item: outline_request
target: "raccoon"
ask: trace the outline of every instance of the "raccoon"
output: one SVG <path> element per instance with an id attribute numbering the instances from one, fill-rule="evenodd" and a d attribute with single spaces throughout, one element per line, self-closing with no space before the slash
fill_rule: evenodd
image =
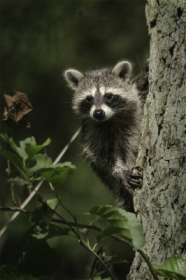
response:
<path id="1" fill-rule="evenodd" d="M 64 76 L 69 86 L 75 93 L 72 101 L 75 112 L 79 114 L 82 120 L 81 131 L 81 139 L 82 151 L 94 171 L 101 180 L 114 194 L 117 198 L 119 205 L 125 209 L 132 212 L 134 211 L 133 204 L 133 189 L 140 186 L 141 182 L 141 175 L 136 175 L 131 172 L 134 168 L 137 155 L 140 137 L 140 126 L 142 117 L 144 98 L 147 88 L 148 81 L 147 68 L 144 68 L 143 74 L 137 85 L 131 82 L 132 64 L 128 61 L 120 61 L 113 68 L 109 67 L 97 70 L 91 70 L 84 73 L 74 69 L 65 70 Z"/>

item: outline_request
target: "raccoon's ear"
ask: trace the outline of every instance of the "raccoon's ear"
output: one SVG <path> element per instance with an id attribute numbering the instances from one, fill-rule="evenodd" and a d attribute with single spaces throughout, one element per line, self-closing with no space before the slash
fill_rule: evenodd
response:
<path id="1" fill-rule="evenodd" d="M 84 77 L 84 75 L 80 72 L 74 69 L 68 69 L 70 70 L 66 70 L 64 74 L 64 76 L 68 84 L 72 89 L 76 90 L 78 87 L 79 83 Z"/>
<path id="2" fill-rule="evenodd" d="M 130 62 L 126 61 L 122 61 L 118 63 L 117 63 L 114 68 L 113 67 L 112 73 L 116 74 L 116 75 L 125 80 L 125 79 L 129 79 L 131 75 L 132 69 L 132 64 Z"/>

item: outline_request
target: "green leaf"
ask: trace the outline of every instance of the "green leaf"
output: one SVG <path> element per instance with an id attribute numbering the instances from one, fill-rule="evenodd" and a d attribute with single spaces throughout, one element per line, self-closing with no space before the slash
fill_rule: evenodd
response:
<path id="1" fill-rule="evenodd" d="M 174 256 L 172 256 L 166 260 L 164 264 L 160 266 L 153 264 L 153 268 L 154 268 L 157 274 L 157 275 L 177 280 L 186 280 L 186 260 L 185 260 L 180 256 L 172 255 Z"/>
<path id="2" fill-rule="evenodd" d="M 70 171 L 75 168 L 70 162 L 60 163 L 59 163 L 55 165 L 52 164 L 52 161 L 47 155 L 43 154 L 36 154 L 38 155 L 34 155 L 33 159 L 36 163 L 33 167 L 29 168 L 28 169 L 28 175 L 31 176 L 33 175 L 36 176 L 38 175 L 43 177 L 50 183 L 55 187 L 60 186 L 66 178 Z"/>
<path id="3" fill-rule="evenodd" d="M 59 200 L 58 198 L 52 198 L 54 199 L 50 199 L 46 201 L 47 205 L 51 208 L 49 209 L 56 210 L 57 206 L 58 206 L 60 201 Z"/>
<path id="4" fill-rule="evenodd" d="M 0 136 L 6 143 L 10 145 L 13 150 L 17 152 L 17 146 L 13 139 L 8 137 L 8 135 L 3 133 L 1 134 L 0 135 Z"/>
<path id="5" fill-rule="evenodd" d="M 26 153 L 30 159 L 42 149 L 50 144 L 51 141 L 49 137 L 42 145 L 36 145 L 32 143 L 28 143 L 25 145 L 25 149 Z"/>
<path id="6" fill-rule="evenodd" d="M 51 141 L 49 138 L 41 145 L 36 145 L 36 142 L 34 137 L 29 137 L 19 142 L 19 146 L 17 146 L 13 139 L 8 137 L 6 134 L 0 134 L 0 136 L 5 142 L 9 144 L 12 148 L 24 161 L 28 159 L 28 158 L 30 159 L 42 149 L 48 145 L 49 145 Z"/>
<path id="7" fill-rule="evenodd" d="M 130 231 L 130 232 L 132 239 L 133 246 L 136 250 L 140 248 L 145 245 L 145 240 L 143 230 L 141 224 L 141 222 L 137 219 L 136 215 L 130 212 L 128 212 L 123 209 L 119 208 L 119 211 L 121 215 L 125 215 L 126 219 L 127 217 L 128 224 Z"/>
<path id="8" fill-rule="evenodd" d="M 55 250 L 48 245 L 48 243 L 43 240 L 37 240 L 34 242 L 29 243 L 24 250 L 22 258 L 20 259 L 19 266 L 21 272 L 30 274 L 35 277 L 39 277 L 43 276 L 50 275 L 55 271 L 59 269 L 61 262 L 60 256 L 58 254 Z"/>
<path id="9" fill-rule="evenodd" d="M 22 140 L 19 142 L 20 146 L 17 146 L 13 139 L 8 137 L 6 134 L 0 134 L 0 136 L 5 142 L 9 144 L 14 151 L 25 161 L 28 157 L 28 156 L 25 150 L 26 146 L 26 144 L 27 144 L 35 145 L 36 141 L 35 143 L 35 138 L 33 137 L 29 137 L 23 140 Z"/>
<path id="10" fill-rule="evenodd" d="M 12 279 L 10 280 L 15 279 L 25 279 L 18 270 L 18 269 L 10 265 L 2 265 L 0 268 L 0 279 Z"/>
<path id="11" fill-rule="evenodd" d="M 52 186 L 56 187 L 61 186 L 61 185 L 66 178 L 70 171 L 75 168 L 70 162 L 66 162 L 62 164 L 57 164 L 52 166 L 48 168 L 44 168 L 44 169 L 38 171 L 48 182 L 52 184 Z"/>
<path id="12" fill-rule="evenodd" d="M 19 177 L 14 177 L 16 178 L 11 178 L 7 180 L 7 182 L 12 183 L 19 186 L 24 186 L 22 185 L 28 184 L 28 182 Z"/>
<path id="13" fill-rule="evenodd" d="M 50 157 L 49 157 L 45 154 L 37 154 L 32 157 L 32 162 L 31 162 L 32 164 L 34 160 L 35 165 L 34 166 L 27 169 L 28 175 L 31 176 L 38 171 L 41 171 L 37 173 L 40 173 L 44 168 L 49 167 L 52 165 L 52 161 Z"/>
<path id="14" fill-rule="evenodd" d="M 16 155 L 15 155 L 8 151 L 1 149 L 0 150 L 0 154 L 10 161 L 10 162 L 21 169 L 23 168 L 23 163 L 21 159 L 21 158 Z"/>
<path id="15" fill-rule="evenodd" d="M 122 237 L 125 240 L 136 250 L 140 248 L 145 244 L 145 240 L 140 222 L 136 217 L 135 214 L 127 212 L 121 208 L 115 207 L 108 205 L 104 205 L 106 206 L 95 206 L 91 208 L 89 213 L 91 214 L 95 214 L 107 220 L 111 225 L 100 232 L 97 237 L 98 241 L 102 239 L 103 237 L 111 235 L 115 234 L 114 235 Z"/>
<path id="16" fill-rule="evenodd" d="M 16 146 L 16 151 L 19 155 L 22 159 L 23 158 L 24 161 L 28 159 L 29 157 L 26 151 L 26 145 L 35 145 L 36 143 L 35 139 L 32 135 L 32 137 L 29 137 L 21 141 L 20 142 L 20 147 Z"/>
<path id="17" fill-rule="evenodd" d="M 52 210 L 55 210 L 57 207 L 59 203 L 59 200 L 55 198 L 47 201 L 46 200 L 46 204 L 50 207 L 45 206 L 47 205 L 42 205 L 42 207 L 37 207 L 30 215 L 30 216 L 29 220 L 32 226 L 32 236 L 38 239 L 42 239 L 46 237 L 49 233 L 49 230 L 50 222 L 52 218 L 54 213 Z"/>
<path id="18" fill-rule="evenodd" d="M 69 235 L 70 229 L 69 229 L 66 227 L 64 227 L 58 226 L 54 224 L 50 224 L 49 229 L 49 230 L 48 234 L 46 238 L 48 239 L 59 236 L 65 236 Z"/>

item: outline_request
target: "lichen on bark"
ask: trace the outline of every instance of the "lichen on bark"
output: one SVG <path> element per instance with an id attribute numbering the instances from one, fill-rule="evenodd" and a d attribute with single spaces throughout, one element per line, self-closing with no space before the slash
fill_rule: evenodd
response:
<path id="1" fill-rule="evenodd" d="M 145 233 L 146 239 L 146 244 L 143 249 L 145 253 L 149 256 L 151 262 L 160 265 L 170 256 L 174 254 L 179 255 L 186 259 L 186 1 L 180 0 L 148 0 L 146 7 L 146 16 L 150 36 L 149 83 L 149 92 L 144 109 L 144 116 L 142 126 L 142 132 L 137 164 L 144 169 L 143 185 L 142 189 L 135 192 L 134 199 L 134 204 Z M 137 252 L 127 279 L 143 280 L 148 279 L 154 279 L 147 272 L 147 266 L 139 254 Z"/>

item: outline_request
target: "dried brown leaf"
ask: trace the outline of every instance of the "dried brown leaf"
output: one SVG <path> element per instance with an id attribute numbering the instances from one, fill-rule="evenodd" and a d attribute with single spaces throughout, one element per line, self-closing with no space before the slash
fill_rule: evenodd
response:
<path id="1" fill-rule="evenodd" d="M 5 94 L 4 95 L 5 100 L 6 104 L 3 115 L 3 120 L 9 123 L 16 122 L 14 123 L 18 123 L 21 119 L 22 121 L 31 110 L 32 112 L 32 106 L 30 103 L 26 94 L 21 92 L 17 92 L 12 96 Z M 27 121 L 27 126 L 28 128 L 29 124 Z"/>

